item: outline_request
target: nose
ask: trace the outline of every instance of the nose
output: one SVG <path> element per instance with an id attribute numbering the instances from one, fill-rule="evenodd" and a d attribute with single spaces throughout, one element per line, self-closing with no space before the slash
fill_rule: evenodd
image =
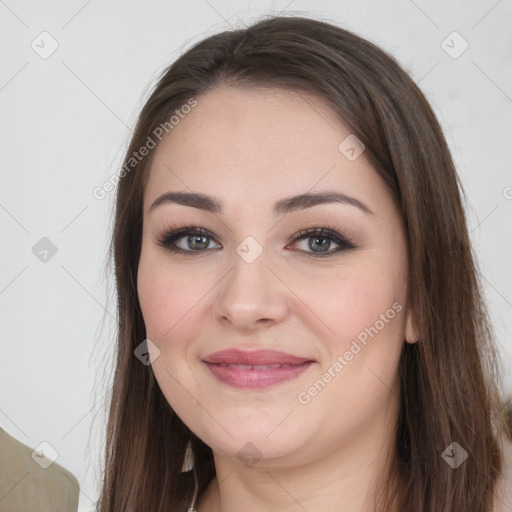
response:
<path id="1" fill-rule="evenodd" d="M 263 327 L 269 327 L 283 321 L 286 317 L 290 309 L 289 290 L 274 269 L 269 268 L 267 261 L 263 254 L 250 264 L 237 255 L 234 259 L 234 266 L 221 281 L 215 298 L 214 315 L 218 320 L 226 325 L 241 331 L 251 331 Z"/>

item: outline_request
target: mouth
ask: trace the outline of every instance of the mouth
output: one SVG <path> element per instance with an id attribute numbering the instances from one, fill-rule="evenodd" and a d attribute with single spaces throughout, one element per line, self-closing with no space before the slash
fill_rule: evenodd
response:
<path id="1" fill-rule="evenodd" d="M 214 377 L 219 381 L 232 387 L 241 388 L 258 389 L 273 386 L 295 378 L 310 367 L 315 362 L 311 359 L 300 357 L 282 352 L 271 350 L 243 351 L 236 349 L 230 349 L 211 354 L 203 360 Z"/>

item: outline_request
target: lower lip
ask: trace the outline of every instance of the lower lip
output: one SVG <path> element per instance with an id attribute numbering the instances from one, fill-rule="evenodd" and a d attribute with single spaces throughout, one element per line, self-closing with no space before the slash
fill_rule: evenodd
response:
<path id="1" fill-rule="evenodd" d="M 268 369 L 245 369 L 230 365 L 220 366 L 222 365 L 211 363 L 205 363 L 213 375 L 220 381 L 233 387 L 240 388 L 259 389 L 272 386 L 287 381 L 291 380 L 297 377 L 314 363 L 310 361 L 299 365 L 294 365 L 287 367 Z"/>

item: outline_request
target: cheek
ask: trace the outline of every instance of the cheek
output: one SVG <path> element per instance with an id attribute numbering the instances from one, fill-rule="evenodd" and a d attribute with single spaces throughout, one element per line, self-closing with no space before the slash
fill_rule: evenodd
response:
<path id="1" fill-rule="evenodd" d="M 312 307 L 318 315 L 329 328 L 332 349 L 340 350 L 345 349 L 353 340 L 358 339 L 364 341 L 365 335 L 370 338 L 369 331 L 375 336 L 375 327 L 380 334 L 385 333 L 394 337 L 399 334 L 401 327 L 401 314 L 403 298 L 402 293 L 402 286 L 394 280 L 394 276 L 377 272 L 375 270 L 361 268 L 356 271 L 346 274 L 338 279 L 331 279 L 325 284 L 329 286 L 321 294 L 318 287 L 308 287 L 308 296 L 311 300 Z"/>
<path id="2" fill-rule="evenodd" d="M 378 271 L 379 265 L 356 269 L 340 278 L 329 280 L 329 293 L 320 293 L 316 287 L 303 288 L 314 303 L 308 303 L 330 329 L 330 335 L 322 338 L 325 357 L 317 379 L 311 379 L 309 388 L 305 387 L 298 396 L 298 401 L 312 416 L 321 417 L 331 426 L 326 429 L 334 436 L 338 435 L 336 429 L 343 424 L 349 430 L 373 418 L 381 408 L 394 402 L 397 380 L 397 368 L 403 344 L 404 283 L 398 279 L 398 273 Z"/>
<path id="3" fill-rule="evenodd" d="M 138 295 L 148 338 L 153 339 L 157 344 L 171 334 L 174 327 L 187 313 L 191 306 L 198 298 L 198 291 L 190 281 L 190 276 L 172 270 L 166 261 L 159 258 L 147 251 L 142 250 L 137 279 Z"/>
<path id="4" fill-rule="evenodd" d="M 192 339 L 201 338 L 201 331 L 204 326 L 204 320 L 209 313 L 212 289 L 219 280 L 218 273 L 210 271 L 198 271 L 197 267 L 173 264 L 165 254 L 161 254 L 151 248 L 145 251 L 143 247 L 139 264 L 137 280 L 138 296 L 146 330 L 146 336 L 159 346 L 162 352 L 182 353 L 181 357 L 185 357 L 184 351 L 195 350 L 188 342 Z"/>

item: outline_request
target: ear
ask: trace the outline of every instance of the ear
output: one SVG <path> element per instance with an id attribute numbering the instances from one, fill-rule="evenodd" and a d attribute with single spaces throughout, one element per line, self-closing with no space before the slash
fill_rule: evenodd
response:
<path id="1" fill-rule="evenodd" d="M 415 343 L 419 340 L 419 336 L 416 327 L 415 321 L 414 314 L 411 308 L 409 308 L 406 314 L 405 340 L 408 343 Z"/>

